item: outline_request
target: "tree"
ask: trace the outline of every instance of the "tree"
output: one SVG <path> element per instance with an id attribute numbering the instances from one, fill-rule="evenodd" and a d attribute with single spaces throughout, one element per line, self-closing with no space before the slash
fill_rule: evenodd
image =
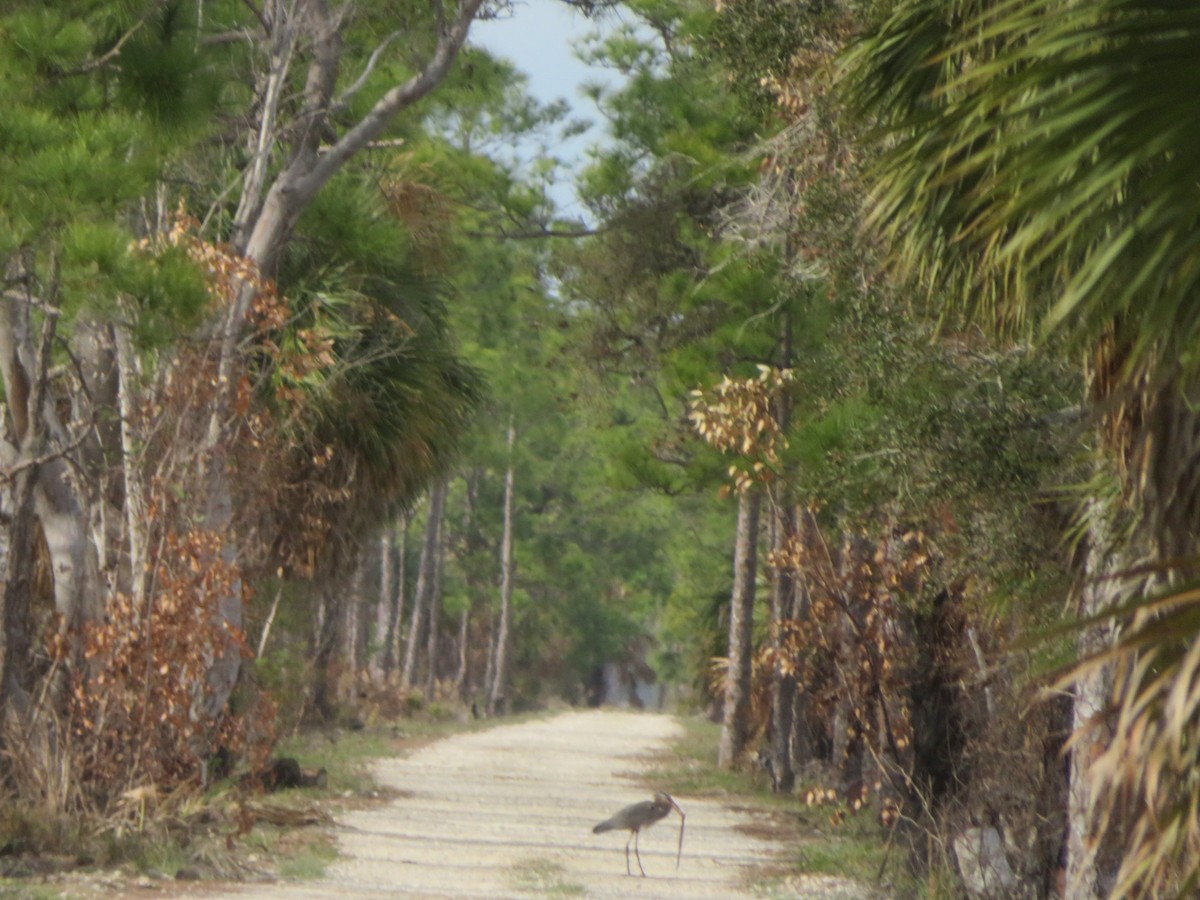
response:
<path id="1" fill-rule="evenodd" d="M 738 511 L 733 579 L 733 592 L 730 604 L 728 666 L 726 675 L 721 737 L 718 750 L 718 764 L 723 768 L 733 768 L 739 765 L 751 739 L 751 712 L 754 608 L 756 593 L 758 531 L 761 496 L 753 487 L 738 494 Z"/>
<path id="2" fill-rule="evenodd" d="M 37 528 L 18 515 L 9 548 L 35 546 L 38 553 L 14 553 L 8 560 L 42 562 L 67 640 L 55 652 L 70 654 L 119 621 L 135 632 L 170 620 L 152 611 L 187 586 L 182 566 L 209 553 L 208 532 L 225 541 L 201 599 L 218 605 L 196 642 L 209 673 L 207 686 L 190 685 L 193 721 L 222 722 L 240 663 L 245 579 L 266 571 L 334 580 L 353 563 L 344 546 L 395 502 L 410 502 L 455 449 L 479 383 L 451 350 L 435 297 L 402 262 L 403 228 L 389 228 L 378 192 L 369 197 L 354 161 L 396 116 L 435 88 L 453 64 L 479 3 L 412 16 L 413 39 L 402 45 L 393 36 L 368 45 L 383 20 L 376 10 L 332 11 L 327 3 L 126 4 L 120 8 L 82 0 L 49 10 L 36 4 L 13 4 L 4 12 L 5 75 L 11 89 L 5 129 L 5 211 L 0 248 L 5 264 L 0 367 L 17 444 L 6 444 L 5 466 L 25 479 Z M 27 572 L 14 571 L 4 611 L 5 670 L 36 674 L 29 662 Z M 39 375 L 36 340 L 44 322 L 63 340 L 49 345 L 68 375 L 48 381 L 49 357 Z M 336 176 L 346 179 L 335 221 L 313 218 L 320 188 Z M 210 203 L 203 225 L 178 209 L 166 183 L 190 183 L 195 209 Z M 91 691 L 89 670 L 63 656 L 61 686 Z M 204 725 L 190 747 L 201 758 L 223 738 L 220 724 Z M 365 241 L 309 256 L 342 226 Z M 120 653 L 161 653 L 158 634 L 120 644 Z M 236 171 L 242 191 L 231 204 L 225 186 Z M 388 423 L 405 428 L 404 440 L 394 442 Z M 175 703 L 175 685 L 159 694 Z"/>
<path id="3" fill-rule="evenodd" d="M 431 489 L 428 511 L 419 562 L 417 580 L 400 684 L 402 690 L 407 690 L 416 683 L 418 653 L 421 639 L 431 632 L 436 633 L 437 623 L 432 619 L 437 607 L 435 593 L 436 571 L 445 512 L 445 504 L 448 485 L 445 480 L 439 480 Z M 426 661 L 431 669 L 436 665 L 436 661 L 432 656 Z"/>
<path id="4" fill-rule="evenodd" d="M 1194 10 L 1151 3 L 1054 4 L 1032 0 L 1005 4 L 966 1 L 949 4 L 902 2 L 850 57 L 855 94 L 869 114 L 885 125 L 888 141 L 874 175 L 873 220 L 894 244 L 899 267 L 946 291 L 957 310 L 1006 333 L 1031 327 L 1064 334 L 1090 356 L 1088 398 L 1097 417 L 1096 444 L 1104 457 L 1088 503 L 1089 547 L 1080 609 L 1086 621 L 1104 621 L 1111 612 L 1132 616 L 1133 629 L 1116 652 L 1106 648 L 1078 673 L 1069 896 L 1092 896 L 1097 872 L 1119 864 L 1118 890 L 1147 895 L 1196 877 L 1194 834 L 1162 826 L 1179 818 L 1195 797 L 1189 783 L 1197 721 L 1163 700 L 1188 694 L 1185 655 L 1197 638 L 1193 627 L 1167 633 L 1150 599 L 1175 560 L 1196 552 L 1194 467 L 1180 452 L 1200 425 L 1188 400 L 1197 385 L 1193 347 L 1200 321 L 1192 297 L 1197 279 L 1194 197 L 1170 188 L 1197 178 L 1193 135 L 1177 113 L 1196 87 L 1195 72 L 1184 62 L 1200 45 L 1200 18 Z M 1141 737 L 1107 742 L 1089 714 L 1106 706 L 1111 660 L 1121 660 L 1115 706 Z M 1095 864 L 1096 830 L 1131 831 L 1133 850 Z M 1114 582 L 1112 572 L 1142 572 Z"/>
<path id="5" fill-rule="evenodd" d="M 514 545 L 514 497 L 515 475 L 512 455 L 516 436 L 515 421 L 510 417 L 506 441 L 509 457 L 505 478 L 503 514 L 503 534 L 501 542 L 500 577 L 500 609 L 495 641 L 495 659 L 492 683 L 488 687 L 487 711 L 492 715 L 505 704 L 509 674 L 510 635 L 512 615 L 512 600 L 515 572 Z"/>

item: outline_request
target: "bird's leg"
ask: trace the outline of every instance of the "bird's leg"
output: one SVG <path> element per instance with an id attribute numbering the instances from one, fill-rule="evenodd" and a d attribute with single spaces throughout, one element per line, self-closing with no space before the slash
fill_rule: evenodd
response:
<path id="1" fill-rule="evenodd" d="M 629 840 L 627 840 L 625 851 L 627 870 L 627 875 L 632 875 L 631 871 L 629 857 L 629 845 L 637 831 L 631 831 Z"/>
<path id="2" fill-rule="evenodd" d="M 636 829 L 634 832 L 634 843 L 635 855 L 638 862 L 642 877 L 646 877 L 646 874 L 642 865 L 640 858 L 639 842 L 640 836 L 640 829 Z"/>

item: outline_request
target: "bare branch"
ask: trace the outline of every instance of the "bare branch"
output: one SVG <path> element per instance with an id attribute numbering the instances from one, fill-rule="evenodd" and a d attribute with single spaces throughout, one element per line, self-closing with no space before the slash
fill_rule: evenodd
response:
<path id="1" fill-rule="evenodd" d="M 255 40 L 254 36 L 247 30 L 232 30 L 207 35 L 201 38 L 199 42 L 201 46 L 221 46 L 244 41 L 252 44 Z"/>
<path id="2" fill-rule="evenodd" d="M 593 236 L 603 233 L 607 228 L 589 228 L 559 229 L 551 227 L 508 230 L 501 228 L 495 231 L 463 231 L 464 236 L 497 240 L 515 240 L 553 238 L 575 239 Z"/>
<path id="3" fill-rule="evenodd" d="M 378 137 L 396 115 L 427 95 L 445 78 L 465 41 L 470 27 L 484 0 L 465 0 L 458 17 L 451 27 L 441 29 L 437 47 L 425 67 L 408 81 L 389 90 L 358 123 L 345 134 L 317 164 L 303 181 L 302 192 L 311 196 L 333 176 L 353 156 Z M 435 1 L 435 9 L 441 6 Z"/>
<path id="4" fill-rule="evenodd" d="M 74 75 L 85 74 L 102 67 L 117 57 L 125 45 L 145 24 L 149 18 L 154 12 L 156 8 L 152 8 L 123 35 L 118 40 L 110 49 L 100 56 L 86 62 L 77 68 L 66 73 L 68 75 Z"/>
<path id="5" fill-rule="evenodd" d="M 269 33 L 271 30 L 271 21 L 262 9 L 258 8 L 252 0 L 243 0 L 244 5 L 253 13 L 265 31 Z"/>
<path id="6" fill-rule="evenodd" d="M 403 138 L 397 138 L 369 142 L 364 149 L 393 149 L 403 146 L 408 142 Z M 332 146 L 326 145 L 319 148 L 318 152 L 323 154 L 332 151 Z"/>
<path id="7" fill-rule="evenodd" d="M 348 100 L 364 86 L 385 49 L 396 39 L 402 35 L 402 31 L 395 31 L 386 37 L 372 53 L 363 71 L 355 82 L 348 87 L 335 102 L 332 108 L 334 112 L 344 107 Z"/>
<path id="8" fill-rule="evenodd" d="M 10 463 L 0 471 L 0 483 L 6 482 L 11 484 L 19 473 L 27 469 L 36 468 L 61 459 L 71 464 L 73 468 L 78 468 L 71 454 L 87 440 L 89 433 L 87 429 L 81 429 L 68 443 L 39 456 L 22 458 L 14 456 L 16 452 L 12 445 L 1 441 L 0 460 Z"/>

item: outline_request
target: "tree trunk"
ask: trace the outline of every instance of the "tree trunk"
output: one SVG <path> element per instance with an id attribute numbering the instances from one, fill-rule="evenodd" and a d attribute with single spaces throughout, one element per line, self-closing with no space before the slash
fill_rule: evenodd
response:
<path id="1" fill-rule="evenodd" d="M 791 767 L 793 774 L 806 764 L 814 759 L 816 750 L 811 719 L 808 694 L 793 677 L 793 712 L 791 718 L 792 727 L 789 748 L 791 755 Z M 794 615 L 797 620 L 804 621 L 809 617 L 810 599 L 808 585 L 801 575 L 795 579 L 795 598 Z"/>
<path id="2" fill-rule="evenodd" d="M 772 785 L 774 792 L 791 793 L 795 783 L 792 743 L 797 685 L 792 669 L 783 665 L 782 654 L 776 653 L 776 663 L 771 672 L 771 693 L 770 754 Z M 796 615 L 798 575 L 790 566 L 779 565 L 772 568 L 772 618 L 771 639 L 777 652 L 782 647 L 786 628 Z M 790 490 L 783 481 L 775 481 L 770 488 L 772 518 L 770 531 L 771 547 L 777 559 L 785 558 L 783 552 L 796 537 L 798 520 Z M 781 433 L 786 435 L 790 429 L 793 401 L 789 391 L 779 389 L 772 398 L 775 419 Z M 788 370 L 793 363 L 793 333 L 791 316 L 785 316 L 780 355 L 780 369 Z"/>
<path id="3" fill-rule="evenodd" d="M 428 625 L 428 645 L 427 652 L 428 666 L 425 690 L 426 703 L 430 703 L 435 699 L 438 669 L 438 649 L 439 645 L 442 590 L 442 577 L 445 562 L 444 517 L 445 498 L 448 491 L 448 481 L 442 481 L 442 514 L 439 518 L 437 534 L 437 542 L 433 583 L 430 591 Z"/>
<path id="4" fill-rule="evenodd" d="M 385 663 L 392 633 L 390 629 L 394 607 L 395 585 L 395 552 L 394 535 L 390 523 L 385 529 L 379 540 L 379 588 L 375 608 L 371 645 L 374 648 L 370 654 L 368 666 L 372 680 L 380 682 L 386 675 Z"/>
<path id="5" fill-rule="evenodd" d="M 770 756 L 773 791 L 790 794 L 795 784 L 792 744 L 797 687 L 795 675 L 785 670 L 780 657 L 772 671 L 772 696 Z M 785 565 L 773 569 L 772 592 L 772 609 L 773 619 L 772 640 L 778 650 L 784 637 L 784 623 L 795 619 L 797 602 L 797 574 Z M 796 533 L 796 511 L 793 505 L 778 497 L 773 509 L 772 546 L 776 552 L 782 551 Z"/>
<path id="6" fill-rule="evenodd" d="M 8 527 L 7 552 L 3 590 L 0 600 L 0 626 L 3 636 L 0 646 L 0 722 L 6 721 L 3 715 L 12 709 L 22 714 L 27 711 L 29 692 L 32 686 L 29 679 L 32 657 L 30 610 L 34 567 L 36 563 L 36 527 L 32 499 L 36 468 L 30 467 L 18 473 L 13 482 L 13 509 Z M 5 737 L 0 734 L 0 747 Z"/>
<path id="7" fill-rule="evenodd" d="M 1071 727 L 1075 735 L 1070 757 L 1067 820 L 1067 867 L 1064 900 L 1090 900 L 1103 894 L 1098 882 L 1101 839 L 1096 833 L 1090 811 L 1093 798 L 1093 785 L 1088 776 L 1089 765 L 1104 749 L 1110 737 L 1108 729 L 1099 723 L 1113 698 L 1114 672 L 1109 664 L 1092 671 L 1075 684 Z M 1124 567 L 1112 547 L 1108 514 L 1092 500 L 1091 522 L 1084 580 L 1080 595 L 1080 615 L 1087 619 L 1121 602 L 1128 593 L 1128 582 L 1113 576 Z M 1084 658 L 1111 645 L 1113 638 L 1112 625 L 1102 623 L 1088 628 L 1079 639 L 1079 657 Z"/>
<path id="8" fill-rule="evenodd" d="M 136 355 L 124 326 L 114 326 L 113 333 L 119 379 L 121 470 L 123 475 L 126 541 L 128 552 L 130 591 L 137 609 L 144 611 L 147 599 L 148 549 L 147 514 L 142 475 L 134 425 L 140 394 L 140 374 Z"/>
<path id="9" fill-rule="evenodd" d="M 390 537 L 396 547 L 395 586 L 393 593 L 389 597 L 389 616 L 383 660 L 384 677 L 389 678 L 394 671 L 401 654 L 402 630 L 406 588 L 406 557 L 407 535 L 410 518 L 410 514 L 406 512 L 402 515 L 396 532 L 390 532 L 395 536 Z"/>
<path id="10" fill-rule="evenodd" d="M 369 617 L 364 615 L 366 599 L 363 588 L 365 561 L 361 556 L 340 592 L 344 595 L 342 605 L 344 612 L 344 633 L 342 637 L 340 668 L 352 674 L 357 673 L 362 662 L 363 636 L 364 625 Z"/>
<path id="11" fill-rule="evenodd" d="M 321 601 L 314 643 L 313 663 L 315 680 L 313 698 L 314 710 L 321 721 L 328 722 L 333 720 L 337 711 L 335 678 L 333 667 L 344 621 L 344 597 L 327 585 L 321 592 Z"/>
<path id="12" fill-rule="evenodd" d="M 408 691 L 413 687 L 420 641 L 424 634 L 424 622 L 427 618 L 434 585 L 437 560 L 438 539 L 444 508 L 446 481 L 438 479 L 432 486 L 426 525 L 419 565 L 412 617 L 401 678 L 401 690 Z"/>
<path id="13" fill-rule="evenodd" d="M 262 21 L 270 32 L 271 57 L 252 162 L 243 179 L 243 195 L 235 216 L 236 246 L 266 279 L 273 277 L 296 223 L 320 190 L 353 158 L 369 147 L 398 115 L 425 97 L 446 78 L 464 42 L 483 0 L 464 0 L 453 17 L 439 17 L 435 46 L 425 64 L 408 80 L 389 89 L 327 148 L 321 142 L 334 133 L 329 120 L 338 102 L 336 95 L 342 52 L 342 34 L 349 7 L 332 8 L 328 0 L 307 0 L 294 4 L 275 3 Z M 217 384 L 203 456 L 207 479 L 203 523 L 212 531 L 225 534 L 232 521 L 232 499 L 227 459 L 221 448 L 236 383 L 237 347 L 256 288 L 246 283 L 235 298 L 221 325 Z M 209 666 L 205 711 L 212 715 L 224 708 L 237 680 L 241 651 L 232 637 Z M 243 627 L 244 600 L 241 583 L 218 601 L 218 617 L 236 633 Z M 288 97 L 288 74 L 300 53 L 307 53 L 307 70 L 300 93 Z M 290 144 L 285 165 L 268 185 L 271 157 L 286 133 Z M 291 123 L 279 121 L 285 100 L 296 102 L 297 110 Z M 238 558 L 232 541 L 223 548 L 223 561 L 234 565 Z M 406 658 L 405 682 L 410 685 L 412 673 Z"/>
<path id="14" fill-rule="evenodd" d="M 133 595 L 140 608 L 140 597 L 130 585 L 130 577 L 141 569 L 133 563 L 130 554 L 144 547 L 144 541 L 135 547 L 138 536 L 129 537 L 131 516 L 121 510 L 130 494 L 129 471 L 138 459 L 130 447 L 133 410 L 137 408 L 140 388 L 133 373 L 139 371 L 136 357 L 120 360 L 118 340 L 126 336 L 120 328 L 83 314 L 74 322 L 71 344 L 83 390 L 70 391 L 72 423 L 90 423 L 84 439 L 77 452 L 78 467 L 87 473 L 94 486 L 87 493 L 87 523 L 97 562 L 97 587 L 108 592 L 121 590 Z M 139 495 L 132 499 L 138 509 L 144 508 Z M 124 362 L 133 371 L 122 374 L 119 369 Z M 138 519 L 143 535 L 146 521 Z M 118 410 L 121 415 L 114 417 L 111 410 Z"/>
<path id="15" fill-rule="evenodd" d="M 482 689 L 484 697 L 485 707 L 490 694 L 495 675 L 496 649 L 497 637 L 499 630 L 499 613 L 497 613 L 493 621 L 489 621 L 488 645 Z"/>
<path id="16" fill-rule="evenodd" d="M 468 655 L 469 617 L 470 612 L 469 608 L 462 611 L 460 619 L 457 644 L 458 662 L 454 683 L 454 694 L 461 700 L 465 700 L 467 695 Z"/>
<path id="17" fill-rule="evenodd" d="M 729 645 L 723 721 L 718 753 L 718 765 L 725 770 L 735 767 L 746 748 L 750 737 L 750 709 L 752 682 L 753 624 L 756 582 L 758 528 L 761 496 L 754 488 L 739 494 L 732 595 L 731 599 Z"/>
<path id="18" fill-rule="evenodd" d="M 77 626 L 82 619 L 99 616 L 100 594 L 96 585 L 99 568 L 90 544 L 84 507 L 78 495 L 71 469 L 61 457 L 39 463 L 37 477 L 30 481 L 34 508 L 50 558 L 56 611 L 61 615 L 65 627 Z M 37 375 L 39 365 L 48 365 L 49 347 L 34 348 L 31 333 L 30 309 L 38 300 L 7 291 L 0 298 L 0 369 L 16 445 L 4 448 L 5 464 L 10 468 L 23 459 L 25 465 L 42 454 L 50 443 L 66 444 L 67 436 L 52 403 L 47 402 L 44 375 Z M 38 431 L 38 451 L 31 456 L 25 442 L 34 424 Z M 52 305 L 56 301 L 57 287 L 52 285 L 46 302 Z M 54 328 L 47 334 L 43 329 L 43 340 L 53 339 Z M 48 324 L 56 321 L 56 314 L 47 317 Z"/>
<path id="19" fill-rule="evenodd" d="M 4 376 L 9 402 L 23 402 L 28 404 L 18 411 L 10 407 L 19 448 L 6 447 L 5 462 L 12 485 L 12 514 L 8 528 L 7 558 L 4 574 L 3 594 L 0 598 L 0 726 L 7 722 L 6 714 L 11 711 L 26 712 L 32 681 L 32 633 L 30 611 L 38 553 L 38 523 L 35 517 L 37 488 L 42 474 L 41 458 L 46 448 L 46 423 L 42 414 L 46 399 L 48 366 L 59 313 L 46 308 L 40 342 L 30 363 L 34 373 L 31 379 L 19 358 L 11 318 L 7 327 L 0 327 L 6 337 L 2 342 Z M 9 297 L 7 315 L 18 317 L 28 324 L 28 303 L 18 312 L 12 308 L 19 300 Z"/>
<path id="20" fill-rule="evenodd" d="M 511 414 L 507 434 L 508 464 L 506 468 L 501 557 L 501 597 L 500 614 L 495 641 L 495 655 L 494 674 L 487 702 L 487 712 L 489 716 L 504 708 L 506 701 L 509 638 L 512 614 L 511 609 L 515 566 L 513 550 L 514 504 L 514 468 L 515 418 Z"/>

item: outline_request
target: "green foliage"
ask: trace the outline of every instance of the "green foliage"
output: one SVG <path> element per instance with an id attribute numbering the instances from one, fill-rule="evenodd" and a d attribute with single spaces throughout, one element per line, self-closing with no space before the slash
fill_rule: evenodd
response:
<path id="1" fill-rule="evenodd" d="M 859 103 L 883 125 L 890 141 L 877 169 L 873 219 L 897 244 L 904 270 L 953 287 L 961 306 L 984 322 L 1013 330 L 1031 324 L 1047 330 L 1061 326 L 1078 339 L 1093 342 L 1113 327 L 1139 357 L 1154 351 L 1193 367 L 1200 318 L 1190 298 L 1200 277 L 1195 230 L 1180 226 L 1198 215 L 1194 197 L 1172 187 L 1191 182 L 1197 168 L 1195 123 L 1177 113 L 1200 86 L 1189 59 L 1200 44 L 1200 13 L 1189 7 L 1168 8 L 1154 3 L 1107 2 L 1061 6 L 1028 0 L 1006 4 L 903 2 L 877 32 L 866 38 L 848 59 Z"/>
<path id="2" fill-rule="evenodd" d="M 82 310 L 125 318 L 141 344 L 157 342 L 195 324 L 208 305 L 208 295 L 194 264 L 178 249 L 149 254 L 134 249 L 135 239 L 148 228 L 138 207 L 165 174 L 170 158 L 210 131 L 221 98 L 219 87 L 227 74 L 225 50 L 204 48 L 197 36 L 196 5 L 169 3 L 148 11 L 137 5 L 77 1 L 57 4 L 10 3 L 0 20 L 0 76 L 5 86 L 5 102 L 0 112 L 0 257 L 20 252 L 45 285 L 54 270 L 61 284 L 60 304 L 71 314 Z M 226 15 L 234 6 L 220 2 L 208 13 Z"/>
<path id="3" fill-rule="evenodd" d="M 279 277 L 294 306 L 292 317 L 273 338 L 283 354 L 272 362 L 264 386 L 283 423 L 282 459 L 257 459 L 252 464 L 265 470 L 284 464 L 287 502 L 269 508 L 286 539 L 274 551 L 290 565 L 319 558 L 325 571 L 335 572 L 355 558 L 357 541 L 397 508 L 412 505 L 433 477 L 442 472 L 453 458 L 482 396 L 480 374 L 460 357 L 448 332 L 442 285 L 407 262 L 414 239 L 388 211 L 378 190 L 350 173 L 331 191 L 324 192 L 304 220 Z"/>

